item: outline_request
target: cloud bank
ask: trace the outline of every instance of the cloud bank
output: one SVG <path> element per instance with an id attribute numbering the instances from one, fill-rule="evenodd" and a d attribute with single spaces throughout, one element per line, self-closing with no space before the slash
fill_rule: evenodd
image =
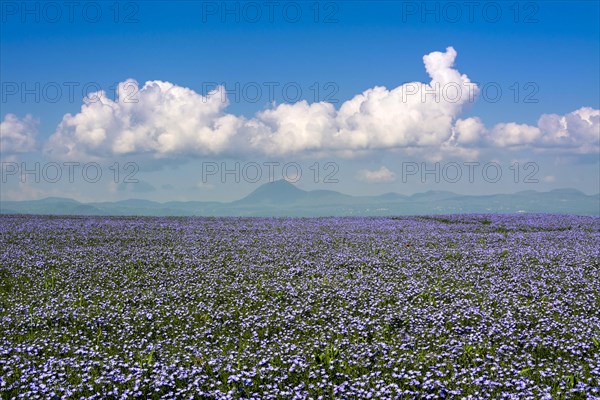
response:
<path id="1" fill-rule="evenodd" d="M 337 109 L 328 102 L 280 104 L 247 118 L 227 113 L 228 101 L 223 87 L 204 95 L 169 82 L 149 81 L 141 86 L 134 79 L 120 83 L 115 100 L 108 98 L 104 92 L 92 93 L 84 102 L 79 113 L 65 115 L 45 146 L 45 152 L 57 157 L 98 157 L 133 154 L 151 154 L 158 157 L 181 155 L 219 155 L 239 153 L 278 156 L 302 153 L 354 155 L 361 152 L 380 149 L 412 148 L 450 151 L 456 154 L 471 154 L 470 149 L 485 147 L 508 148 L 560 149 L 587 155 L 599 151 L 600 111 L 586 106 L 566 115 L 546 114 L 541 116 L 536 126 L 507 121 L 487 128 L 478 117 L 460 119 L 464 106 L 478 96 L 479 88 L 453 67 L 457 54 L 451 46 L 444 52 L 433 52 L 423 57 L 424 66 L 431 80 L 427 83 L 410 82 L 391 89 L 379 86 L 369 89 L 345 102 Z M 21 145 L 6 145 L 20 148 L 27 147 L 27 140 L 14 139 L 28 136 L 11 126 L 9 139 Z"/>

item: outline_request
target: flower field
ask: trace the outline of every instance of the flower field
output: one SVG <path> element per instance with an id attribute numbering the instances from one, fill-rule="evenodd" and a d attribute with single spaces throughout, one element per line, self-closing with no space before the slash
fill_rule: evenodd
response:
<path id="1" fill-rule="evenodd" d="M 532 215 L 466 215 L 438 217 L 278 219 L 264 218 L 177 218 L 0 216 L 0 398 L 275 398 L 444 398 L 585 399 L 600 398 L 600 217 Z"/>

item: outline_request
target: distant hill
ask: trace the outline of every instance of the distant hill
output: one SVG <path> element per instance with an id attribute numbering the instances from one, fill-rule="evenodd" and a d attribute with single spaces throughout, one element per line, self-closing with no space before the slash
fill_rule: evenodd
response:
<path id="1" fill-rule="evenodd" d="M 276 180 L 262 185 L 245 197 L 237 201 L 235 201 L 231 204 L 246 205 L 256 205 L 260 204 L 269 205 L 283 205 L 297 202 L 307 196 L 310 192 L 305 191 L 298 188 L 285 180 Z"/>
<path id="2" fill-rule="evenodd" d="M 512 194 L 462 195 L 446 191 L 429 191 L 408 196 L 395 193 L 388 193 L 378 196 L 353 196 L 330 190 L 305 191 L 284 180 L 279 180 L 262 185 L 243 198 L 229 203 L 213 202 L 173 202 L 162 203 L 138 199 L 110 202 L 82 203 L 72 199 L 55 197 L 28 201 L 8 201 L 0 202 L 0 214 L 86 215 L 132 215 L 155 216 L 295 216 L 299 217 L 318 216 L 373 216 L 396 215 L 475 213 L 547 213 L 593 215 L 600 215 L 600 194 L 588 195 L 574 189 L 558 189 L 547 192 L 539 192 L 531 190 L 523 191 Z"/>

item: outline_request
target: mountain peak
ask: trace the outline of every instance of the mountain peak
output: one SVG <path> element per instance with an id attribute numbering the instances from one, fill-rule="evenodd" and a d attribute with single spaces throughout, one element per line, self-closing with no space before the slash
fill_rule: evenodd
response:
<path id="1" fill-rule="evenodd" d="M 285 179 L 280 179 L 261 185 L 262 186 L 266 186 L 270 185 L 274 186 L 287 187 L 292 186 L 290 187 L 295 187 L 295 185 L 287 180 Z"/>
<path id="2" fill-rule="evenodd" d="M 284 179 L 266 183 L 260 186 L 247 196 L 237 202 L 238 203 L 271 203 L 281 205 L 294 202 L 304 197 L 307 193 L 307 192 L 298 188 L 290 182 Z"/>

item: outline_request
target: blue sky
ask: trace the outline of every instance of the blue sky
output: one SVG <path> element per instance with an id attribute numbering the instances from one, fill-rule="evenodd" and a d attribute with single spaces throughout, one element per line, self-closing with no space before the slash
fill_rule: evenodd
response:
<path id="1" fill-rule="evenodd" d="M 439 189 L 468 193 L 509 192 L 526 189 L 545 190 L 572 186 L 587 193 L 598 193 L 598 110 L 600 106 L 600 7 L 598 1 L 480 2 L 473 9 L 470 2 L 364 2 L 360 1 L 282 2 L 272 7 L 269 2 L 82 2 L 72 10 L 64 2 L 2 2 L 0 75 L 2 83 L 1 116 L 3 123 L 3 163 L 96 162 L 104 166 L 134 161 L 140 168 L 138 186 L 98 182 L 22 183 L 12 175 L 3 186 L 2 198 L 34 198 L 60 194 L 85 200 L 143 197 L 158 200 L 228 200 L 240 197 L 261 183 L 198 179 L 206 163 L 297 162 L 303 165 L 304 178 L 296 183 L 304 188 L 326 188 L 356 194 L 372 194 L 393 191 L 403 193 Z M 144 92 L 145 81 L 161 81 L 195 92 L 191 95 L 206 95 L 216 84 L 224 84 L 230 104 L 209 112 L 212 119 L 227 114 L 236 138 L 220 146 L 190 146 L 190 138 L 206 126 L 214 128 L 215 120 L 185 123 L 152 146 L 142 139 L 117 149 L 124 132 L 123 120 L 109 122 L 83 113 L 68 126 L 59 127 L 66 113 L 79 114 L 84 94 L 103 88 L 108 99 L 115 100 L 115 83 L 136 80 L 135 92 Z M 478 96 L 459 108 L 441 106 L 430 97 L 431 108 L 415 106 L 425 119 L 418 127 L 439 116 L 448 128 L 395 128 L 412 109 L 392 106 L 394 99 L 366 101 L 363 108 L 389 106 L 378 115 L 399 114 L 387 122 L 373 114 L 361 115 L 358 129 L 337 113 L 342 103 L 379 85 L 391 90 L 407 82 L 431 83 L 422 58 L 434 52 L 452 58 L 448 70 L 458 71 L 478 86 Z M 538 182 L 444 182 L 402 182 L 403 162 L 429 163 L 496 162 L 502 165 L 504 176 L 510 176 L 509 166 L 516 161 L 539 165 Z M 165 128 L 147 115 L 172 112 L 169 100 L 147 96 L 134 108 L 120 109 L 130 128 L 154 138 Z M 334 113 L 314 138 L 287 136 L 276 127 L 332 111 L 323 109 L 306 112 L 298 103 L 333 102 Z M 339 166 L 338 183 L 313 182 L 306 168 L 314 163 L 332 162 Z M 255 137 L 247 152 L 237 137 Z M 260 116 L 286 103 L 295 108 Z M 256 133 L 246 122 L 258 123 L 268 131 Z M 557 116 L 541 127 L 538 120 L 545 114 Z M 105 139 L 87 140 L 101 129 Z M 69 154 L 60 154 L 66 145 L 76 149 Z M 168 117 L 186 119 L 186 114 Z M 371 134 L 362 128 L 384 133 Z"/>

